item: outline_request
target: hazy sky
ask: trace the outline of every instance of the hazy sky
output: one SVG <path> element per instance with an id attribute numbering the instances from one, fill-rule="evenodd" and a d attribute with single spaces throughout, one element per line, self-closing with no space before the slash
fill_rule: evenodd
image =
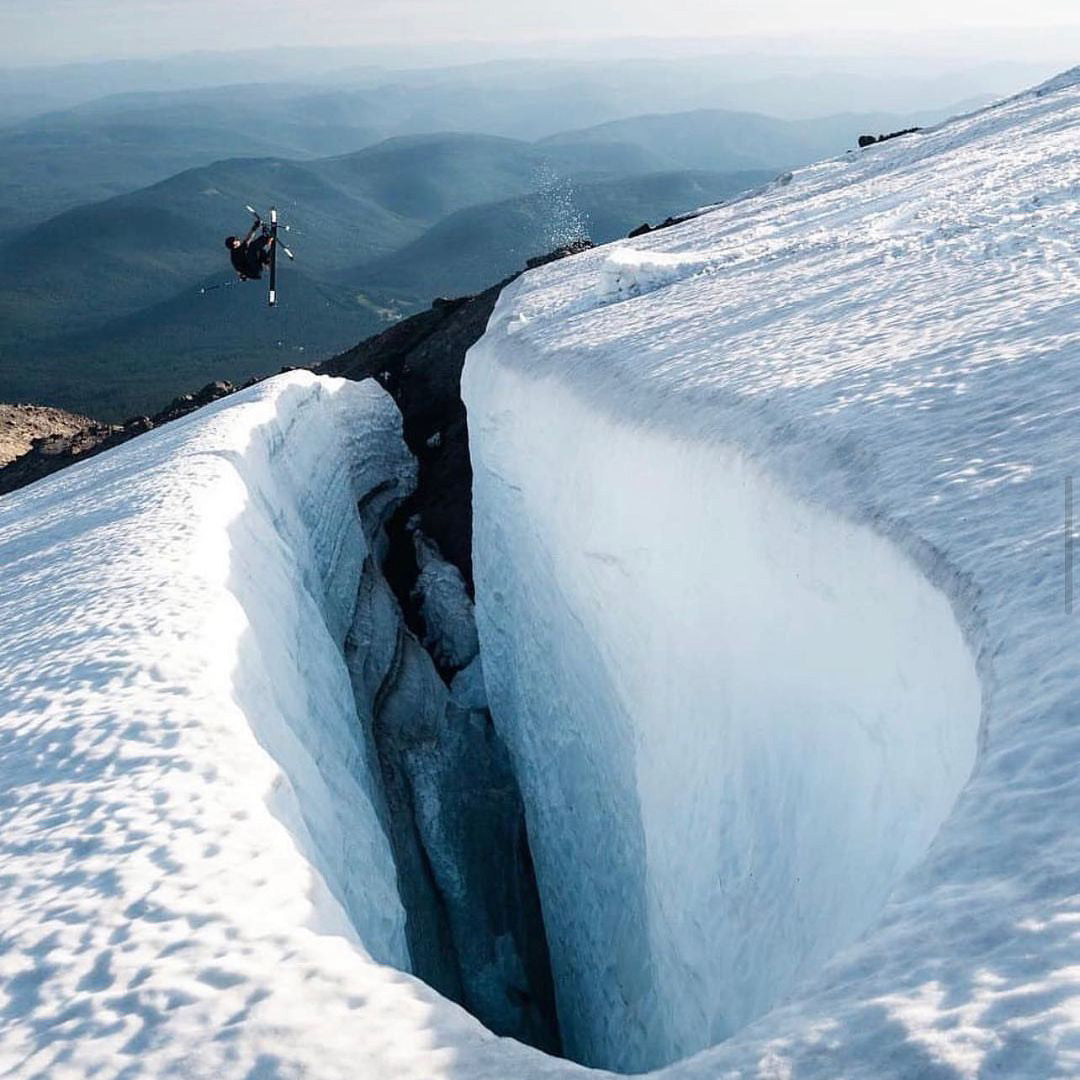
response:
<path id="1" fill-rule="evenodd" d="M 737 3 L 703 0 L 535 0 L 0 0 L 0 40 L 4 63 L 23 64 L 69 59 L 156 55 L 199 49 L 229 50 L 246 46 L 285 45 L 361 45 L 378 42 L 433 42 L 468 39 L 515 41 L 589 38 L 615 35 L 724 37 L 767 34 L 805 35 L 819 42 L 848 38 L 1016 27 L 1080 27 L 1080 0 L 743 0 Z M 1046 43 L 1048 55 L 1060 44 L 1050 30 Z M 1007 52 L 1007 35 L 996 35 Z"/>

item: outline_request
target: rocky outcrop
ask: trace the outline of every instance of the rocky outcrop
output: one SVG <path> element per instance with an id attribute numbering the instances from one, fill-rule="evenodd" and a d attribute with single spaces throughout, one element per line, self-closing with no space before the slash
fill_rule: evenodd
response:
<path id="1" fill-rule="evenodd" d="M 883 142 L 920 131 L 921 127 L 912 127 L 905 129 L 875 136 L 871 134 L 860 135 L 858 139 L 858 146 L 862 149 Z"/>
<path id="2" fill-rule="evenodd" d="M 390 526 L 391 552 L 387 573 L 399 597 L 405 600 L 412 627 L 423 633 L 408 596 L 418 574 L 412 538 L 405 525 L 412 518 L 452 564 L 460 569 L 471 589 L 471 482 L 465 410 L 460 397 L 460 376 L 466 351 L 482 335 L 504 282 L 474 297 L 436 300 L 430 309 L 409 318 L 317 367 L 316 372 L 359 380 L 373 377 L 391 394 L 403 416 L 405 440 L 420 465 L 417 491 L 407 500 Z"/>
<path id="3" fill-rule="evenodd" d="M 662 230 L 687 221 L 696 216 L 695 214 L 687 214 L 679 216 L 670 216 L 662 222 L 654 226 L 646 222 L 641 224 L 630 232 L 626 238 L 633 239 L 653 232 Z"/>
<path id="4" fill-rule="evenodd" d="M 0 405 L 0 468 L 28 452 L 35 440 L 69 436 L 94 422 L 87 417 L 46 406 L 24 404 L 8 405 Z"/>
<path id="5" fill-rule="evenodd" d="M 0 452 L 0 496 L 51 474 L 75 462 L 98 454 L 236 391 L 241 388 L 225 381 L 215 381 L 195 393 L 180 396 L 152 417 L 132 417 L 120 424 L 107 424 L 57 410 L 34 406 L 0 406 L 0 410 L 37 409 L 45 422 L 54 415 L 57 419 L 50 429 L 31 439 L 23 452 L 5 463 Z M 0 412 L 0 426 L 10 416 L 10 412 Z"/>
<path id="6" fill-rule="evenodd" d="M 393 397 L 403 415 L 405 440 L 419 463 L 419 480 L 415 494 L 404 504 L 390 530 L 392 550 L 387 572 L 398 596 L 403 599 L 411 625 L 422 633 L 422 623 L 409 596 L 419 572 L 408 522 L 413 522 L 462 574 L 471 594 L 471 474 L 465 411 L 460 395 L 460 378 L 466 352 L 482 336 L 499 295 L 515 275 L 474 296 L 435 299 L 430 309 L 404 320 L 316 367 L 316 372 L 356 379 L 375 378 Z M 588 249 L 589 241 L 579 241 L 528 261 L 527 270 Z"/>

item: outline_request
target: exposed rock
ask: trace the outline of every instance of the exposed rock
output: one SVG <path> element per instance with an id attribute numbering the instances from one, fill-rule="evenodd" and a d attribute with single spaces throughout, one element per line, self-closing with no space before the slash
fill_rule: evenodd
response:
<path id="1" fill-rule="evenodd" d="M 695 213 L 691 213 L 678 216 L 670 216 L 659 224 L 654 226 L 647 223 L 643 223 L 629 233 L 627 238 L 631 239 L 657 231 L 659 231 L 692 219 L 698 215 Z"/>
<path id="2" fill-rule="evenodd" d="M 86 418 L 51 409 L 41 411 L 70 418 L 70 423 L 32 440 L 24 453 L 5 464 L 0 454 L 0 496 L 42 478 L 75 462 L 112 448 L 142 433 L 185 415 L 240 388 L 224 381 L 216 381 L 205 386 L 195 393 L 180 396 L 152 417 L 133 417 L 117 425 L 100 423 Z M 21 406 L 0 406 L 0 410 L 10 409 L 41 408 Z M 0 426 L 0 439 L 4 429 Z M 1 426 L 4 414 L 0 413 Z M 250 380 L 245 386 L 258 380 Z"/>
<path id="3" fill-rule="evenodd" d="M 858 139 L 858 146 L 862 149 L 886 141 L 922 130 L 920 127 L 912 127 L 886 134 L 880 134 L 876 136 L 869 134 L 860 135 Z"/>
<path id="4" fill-rule="evenodd" d="M 407 523 L 414 516 L 423 534 L 435 544 L 443 557 L 460 571 L 472 595 L 471 538 L 471 474 L 464 404 L 460 400 L 460 376 L 467 350 L 482 336 L 501 290 L 518 274 L 474 296 L 436 299 L 430 309 L 402 321 L 318 366 L 316 372 L 360 380 L 372 376 L 392 395 L 403 416 L 406 441 L 419 463 L 419 487 L 389 526 L 393 554 L 386 571 L 414 632 L 422 639 L 426 632 L 411 594 L 419 572 Z M 591 241 L 579 240 L 527 261 L 528 270 L 591 248 Z"/>
<path id="5" fill-rule="evenodd" d="M 426 633 L 409 596 L 418 574 L 412 539 L 405 524 L 415 516 L 423 533 L 435 543 L 444 557 L 461 571 L 471 593 L 471 480 L 465 410 L 460 398 L 460 377 L 466 352 L 484 331 L 499 294 L 507 281 L 475 296 L 436 302 L 431 309 L 408 318 L 319 366 L 317 372 L 357 379 L 376 378 L 393 397 L 403 415 L 405 440 L 419 463 L 419 484 L 389 528 L 394 553 L 386 572 L 405 608 L 411 628 L 421 637 Z"/>
<path id="6" fill-rule="evenodd" d="M 0 409 L 0 468 L 31 450 L 33 440 L 69 436 L 83 428 L 95 424 L 90 418 L 46 406 L 21 404 L 17 405 L 1 404 Z"/>
<path id="7" fill-rule="evenodd" d="M 588 250 L 594 246 L 591 240 L 581 237 L 557 248 L 547 254 L 533 257 L 527 260 L 525 269 L 533 269 Z"/>

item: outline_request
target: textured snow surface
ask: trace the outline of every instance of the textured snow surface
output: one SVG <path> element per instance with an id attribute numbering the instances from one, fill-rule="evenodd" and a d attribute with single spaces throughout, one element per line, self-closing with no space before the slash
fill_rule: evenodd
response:
<path id="1" fill-rule="evenodd" d="M 784 177 L 770 188 L 674 228 L 535 270 L 507 290 L 464 372 L 475 470 L 475 570 L 483 665 L 495 719 L 518 759 L 569 1045 L 589 1060 L 635 1069 L 735 1034 L 664 1072 L 672 1077 L 1059 1077 L 1080 1075 L 1080 638 L 1068 605 L 1072 588 L 1066 508 L 1080 416 L 1080 68 L 1000 106 Z"/>
<path id="2" fill-rule="evenodd" d="M 571 669 L 547 668 L 547 694 L 572 718 L 600 665 L 633 649 L 649 663 L 632 676 L 652 708 L 667 666 L 701 671 L 667 712 L 672 730 L 723 677 L 711 639 L 752 648 L 708 606 L 736 553 L 763 589 L 767 555 L 811 605 L 843 599 L 868 636 L 845 635 L 853 661 L 881 662 L 880 638 L 892 634 L 917 660 L 881 675 L 930 671 L 938 651 L 957 648 L 945 603 L 977 658 L 984 709 L 973 774 L 950 811 L 919 804 L 921 787 L 940 801 L 967 751 L 964 723 L 940 729 L 945 742 L 923 747 L 926 713 L 879 748 L 895 765 L 863 835 L 873 837 L 902 777 L 921 828 L 947 813 L 937 837 L 904 875 L 862 936 L 729 1040 L 665 1070 L 667 1078 L 1058 1078 L 1080 1073 L 1079 632 L 1066 610 L 1065 480 L 1073 468 L 1077 411 L 1080 74 L 990 111 L 798 173 L 789 183 L 631 245 L 644 256 L 601 250 L 533 272 L 510 290 L 467 371 L 476 417 L 481 545 L 498 537 L 490 506 L 516 507 L 522 558 L 577 551 L 598 584 L 644 565 L 643 588 L 605 586 L 617 613 L 582 612 L 582 592 L 532 597 L 530 632 L 543 642 L 586 613 L 605 626 L 651 603 L 658 619 L 624 624 L 617 639 L 591 638 Z M 402 905 L 377 815 L 342 652 L 367 547 L 355 511 L 411 474 L 394 407 L 379 389 L 295 373 L 267 382 L 0 501 L 0 1073 L 17 1077 L 525 1080 L 599 1075 L 498 1038 L 405 973 Z M 622 744 L 640 782 L 607 845 L 651 845 L 680 872 L 700 858 L 707 817 L 675 837 L 643 829 L 638 802 L 679 796 L 679 781 L 645 767 L 668 733 L 649 729 Z M 565 477 L 541 479 L 516 456 L 489 457 L 513 423 L 521 386 L 550 439 L 581 447 L 582 461 L 562 450 Z M 704 531 L 666 540 L 657 568 L 626 533 L 661 529 L 669 509 Z M 602 954 L 579 959 L 633 984 L 638 972 L 616 936 Z M 688 788 L 722 764 L 714 732 L 702 730 L 702 753 L 685 775 Z M 479 611 L 484 648 L 500 649 L 499 596 L 484 593 Z M 833 740 L 838 773 L 864 764 L 873 724 L 851 745 Z M 455 701 L 482 702 L 476 660 L 454 680 Z M 664 982 L 663 989 L 711 1014 L 710 990 Z M 849 559 L 885 612 L 835 572 Z M 525 500 L 554 490 L 578 523 Z M 792 774 L 778 754 L 742 779 Z M 737 612 L 758 632 L 767 616 L 745 595 Z M 934 626 L 922 650 L 898 614 Z M 818 669 L 789 649 L 784 656 L 804 683 Z M 568 756 L 566 783 L 586 785 L 585 762 Z M 735 535 L 710 517 L 721 504 L 739 515 Z M 809 565 L 831 571 L 796 586 L 789 578 Z M 774 699 L 796 684 L 777 662 Z M 632 715 L 610 696 L 595 703 L 608 716 Z M 638 487 L 667 496 L 651 516 Z M 756 728 L 742 742 L 766 754 L 771 745 Z M 602 460 L 607 437 L 630 464 Z M 904 823 L 898 845 L 923 843 Z M 587 801 L 575 821 L 595 829 Z M 507 673 L 484 671 L 503 694 Z M 837 673 L 848 657 L 818 657 Z M 769 517 L 770 546 L 755 544 Z"/>
<path id="3" fill-rule="evenodd" d="M 414 474 L 395 406 L 379 387 L 293 373 L 262 384 L 0 501 L 0 1006 L 0 1074 L 21 1077 L 424 1077 L 453 1074 L 446 1045 L 492 1040 L 471 1018 L 392 966 L 408 967 L 402 911 L 389 846 L 377 819 L 367 758 L 341 647 L 352 618 L 366 545 L 356 506 L 409 488 Z"/>

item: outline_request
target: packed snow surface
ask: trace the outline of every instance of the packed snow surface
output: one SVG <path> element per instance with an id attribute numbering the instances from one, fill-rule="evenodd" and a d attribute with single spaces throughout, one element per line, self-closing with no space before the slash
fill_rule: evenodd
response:
<path id="1" fill-rule="evenodd" d="M 974 115 L 785 176 L 769 188 L 673 228 L 541 268 L 508 288 L 467 364 L 464 383 L 473 453 L 477 613 L 489 701 L 522 780 L 567 1047 L 580 1060 L 637 1072 L 727 1040 L 670 1068 L 670 1076 L 859 1077 L 1077 1076 L 1080 1072 L 1080 638 L 1073 614 L 1070 503 L 1080 395 L 1080 68 L 1038 90 Z"/>
<path id="2" fill-rule="evenodd" d="M 970 118 L 797 173 L 789 182 L 630 245 L 588 253 L 528 275 L 508 292 L 467 369 L 477 473 L 481 654 L 454 679 L 453 698 L 472 706 L 485 700 L 479 665 L 519 761 L 536 850 L 584 852 L 578 889 L 588 953 L 576 959 L 583 1013 L 561 1019 L 604 1034 L 607 985 L 655 1007 L 626 1039 L 644 1058 L 703 1043 L 701 1020 L 730 1038 L 664 1070 L 665 1079 L 1066 1077 L 1080 1073 L 1079 657 L 1066 517 L 1077 416 L 1080 71 Z M 498 1038 L 407 974 L 404 916 L 343 651 L 370 542 L 359 517 L 412 478 L 396 412 L 382 390 L 292 372 L 0 500 L 0 1073 L 21 1078 L 531 1080 L 602 1075 Z M 684 943 L 693 933 L 751 992 L 733 997 Z M 732 847 L 723 850 L 708 792 L 728 783 Z M 822 836 L 846 804 L 858 815 L 833 847 Z M 433 611 L 456 611 L 458 590 L 440 578 Z M 497 587 L 523 581 L 513 561 L 542 575 L 515 597 Z M 790 892 L 791 906 L 756 880 L 759 867 Z M 708 909 L 709 889 L 746 907 Z M 556 741 L 562 776 L 537 754 Z M 540 889 L 560 902 L 568 883 L 551 878 Z M 638 877 L 602 880 L 604 860 Z M 552 733 L 527 726 L 540 714 L 559 719 Z M 746 940 L 723 930 L 741 913 Z M 506 658 L 526 658 L 517 686 Z M 687 883 L 677 898 L 660 871 Z M 509 540 L 507 568 L 489 560 Z"/>

